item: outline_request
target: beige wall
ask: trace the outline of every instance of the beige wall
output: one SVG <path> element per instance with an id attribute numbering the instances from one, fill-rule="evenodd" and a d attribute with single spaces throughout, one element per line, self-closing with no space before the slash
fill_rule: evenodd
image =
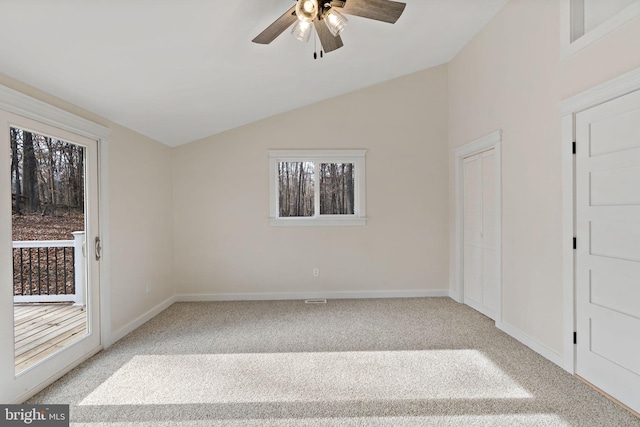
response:
<path id="1" fill-rule="evenodd" d="M 636 19 L 584 50 L 565 60 L 560 60 L 560 7 L 557 1 L 512 0 L 449 64 L 449 132 L 450 158 L 452 163 L 451 150 L 498 129 L 503 129 L 502 162 L 503 322 L 561 356 L 563 344 L 562 279 L 562 212 L 561 117 L 557 104 L 564 98 L 640 66 L 640 20 Z M 453 188 L 450 184 L 450 230 L 453 230 Z"/>
<path id="2" fill-rule="evenodd" d="M 380 291 L 446 291 L 448 287 L 447 186 L 447 66 L 441 66 L 280 115 L 177 148 L 174 152 L 174 229 L 176 293 L 183 294 L 293 293 L 298 294 Z M 270 227 L 269 222 L 268 149 L 367 149 L 367 225 L 363 227 Z M 312 268 L 320 268 L 320 278 L 312 278 Z"/>
<path id="3" fill-rule="evenodd" d="M 627 72 L 640 67 L 640 16 L 636 18 L 591 45 L 587 48 L 562 61 L 559 71 L 560 91 L 560 98 L 565 99 L 575 94 Z"/>
<path id="4" fill-rule="evenodd" d="M 121 127 L 89 112 L 0 74 L 0 84 L 11 88 L 109 128 L 112 133 L 108 139 L 109 179 L 107 184 L 110 189 L 108 208 L 110 224 L 110 246 L 104 249 L 109 252 L 111 280 L 109 287 L 111 310 L 109 314 L 111 331 L 116 332 L 173 295 L 172 256 L 172 217 L 170 148 L 134 132 Z M 148 279 L 152 282 L 152 291 L 149 295 L 145 293 L 145 284 Z M 10 206 L 0 206 L 10 213 Z"/>
<path id="5" fill-rule="evenodd" d="M 116 333 L 137 318 L 174 295 L 173 268 L 173 255 L 171 173 L 171 149 L 153 140 L 117 125 L 111 125 L 112 134 L 109 139 L 109 192 L 111 287 L 112 330 Z M 150 282 L 150 293 L 146 293 L 146 282 Z"/>

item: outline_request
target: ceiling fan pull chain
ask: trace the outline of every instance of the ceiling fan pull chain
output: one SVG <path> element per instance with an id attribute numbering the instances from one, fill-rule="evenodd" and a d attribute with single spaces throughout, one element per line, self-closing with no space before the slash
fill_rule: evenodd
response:
<path id="1" fill-rule="evenodd" d="M 314 59 L 316 59 L 318 58 L 317 47 L 317 39 L 319 36 L 317 32 L 318 31 L 314 31 L 314 55 L 313 53 Z M 322 47 L 321 45 L 320 54 L 320 58 L 323 58 L 323 52 Z"/>
<path id="2" fill-rule="evenodd" d="M 316 43 L 317 39 L 317 35 L 314 27 L 314 50 L 313 57 L 314 55 L 314 60 L 317 59 L 317 45 Z"/>

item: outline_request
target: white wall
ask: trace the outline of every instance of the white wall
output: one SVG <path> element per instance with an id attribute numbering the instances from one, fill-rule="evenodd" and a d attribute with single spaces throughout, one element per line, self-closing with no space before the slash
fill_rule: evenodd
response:
<path id="1" fill-rule="evenodd" d="M 112 245 L 103 249 L 109 254 L 111 281 L 109 285 L 111 311 L 106 315 L 110 320 L 110 331 L 117 333 L 153 307 L 173 296 L 172 258 L 173 254 L 172 231 L 171 169 L 170 164 L 171 149 L 155 141 L 117 125 L 102 118 L 1 74 L 0 84 L 11 88 L 109 128 L 112 132 L 108 140 L 110 198 L 108 204 L 111 233 L 108 239 Z M 0 208 L 6 212 L 12 211 L 7 198 L 0 199 Z M 144 286 L 147 280 L 152 281 L 152 292 L 146 295 Z"/>
<path id="2" fill-rule="evenodd" d="M 592 30 L 604 22 L 635 2 L 637 0 L 584 0 L 584 25 L 585 33 Z"/>
<path id="3" fill-rule="evenodd" d="M 558 104 L 562 99 L 640 66 L 640 20 L 636 19 L 564 61 L 560 61 L 560 7 L 557 1 L 512 0 L 449 64 L 449 151 L 497 129 L 503 129 L 502 161 L 503 241 L 502 281 L 503 285 L 503 321 L 507 326 L 561 357 L 563 350 L 563 338 L 562 273 L 562 205 L 561 124 Z M 450 230 L 453 243 L 454 207 L 453 186 L 450 186 Z"/>
<path id="4" fill-rule="evenodd" d="M 130 331 L 129 324 L 174 295 L 173 266 L 173 240 L 171 149 L 153 140 L 117 125 L 111 125 L 112 134 L 109 139 L 109 192 L 111 288 L 111 326 L 118 339 L 122 333 Z M 146 282 L 150 282 L 150 292 L 146 293 Z"/>
<path id="5" fill-rule="evenodd" d="M 174 252 L 177 293 L 190 295 L 257 294 L 271 298 L 273 293 L 291 293 L 299 295 L 328 294 L 335 292 L 448 292 L 447 186 L 447 67 L 441 66 L 279 115 L 174 149 Z M 269 222 L 268 149 L 367 149 L 367 225 L 363 227 L 270 227 Z M 316 267 L 320 269 L 320 278 L 313 278 L 311 270 Z"/>

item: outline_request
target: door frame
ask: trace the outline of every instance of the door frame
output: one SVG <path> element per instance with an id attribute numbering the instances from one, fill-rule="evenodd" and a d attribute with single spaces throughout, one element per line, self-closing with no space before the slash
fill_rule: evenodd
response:
<path id="1" fill-rule="evenodd" d="M 100 303 L 98 308 L 100 319 L 100 344 L 95 352 L 112 344 L 110 311 L 110 303 L 109 232 L 109 215 L 108 202 L 109 198 L 108 177 L 108 137 L 111 132 L 109 128 L 96 123 L 0 84 L 0 109 L 95 140 L 98 145 L 98 161 L 99 225 L 98 232 L 101 238 L 103 248 L 101 260 L 99 293 Z M 15 391 L 16 395 L 2 396 L 5 403 L 20 403 L 52 383 L 95 353 L 92 353 L 49 378 L 42 378 L 40 382 L 28 390 L 21 392 Z"/>
<path id="2" fill-rule="evenodd" d="M 502 130 L 498 130 L 457 148 L 453 151 L 454 159 L 455 193 L 455 229 L 453 282 L 450 294 L 451 298 L 460 303 L 464 303 L 464 236 L 463 232 L 464 212 L 464 175 L 463 162 L 465 158 L 490 149 L 495 149 L 495 166 L 496 224 L 496 240 L 498 297 L 498 308 L 495 314 L 495 325 L 501 325 L 502 321 L 502 270 L 501 266 L 502 260 L 501 229 L 501 152 Z"/>
<path id="3" fill-rule="evenodd" d="M 575 374 L 575 369 L 577 352 L 574 343 L 574 334 L 576 330 L 576 255 L 573 246 L 573 240 L 576 236 L 576 203 L 575 161 L 573 151 L 573 145 L 575 141 L 575 115 L 580 112 L 633 92 L 640 90 L 640 68 L 631 71 L 575 95 L 562 101 L 559 105 L 562 117 L 562 225 L 563 304 L 563 368 L 571 374 Z"/>

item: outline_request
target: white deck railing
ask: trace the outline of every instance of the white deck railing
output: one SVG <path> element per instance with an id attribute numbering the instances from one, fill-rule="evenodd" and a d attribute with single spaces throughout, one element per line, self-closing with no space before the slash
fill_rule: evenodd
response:
<path id="1" fill-rule="evenodd" d="M 74 294 L 55 294 L 33 295 L 14 295 L 14 302 L 23 303 L 36 302 L 40 303 L 53 302 L 74 302 L 74 305 L 85 306 L 85 282 L 86 282 L 84 253 L 85 237 L 85 231 L 80 232 L 73 232 L 74 240 L 25 241 L 13 241 L 13 248 L 57 248 L 74 247 Z"/>

